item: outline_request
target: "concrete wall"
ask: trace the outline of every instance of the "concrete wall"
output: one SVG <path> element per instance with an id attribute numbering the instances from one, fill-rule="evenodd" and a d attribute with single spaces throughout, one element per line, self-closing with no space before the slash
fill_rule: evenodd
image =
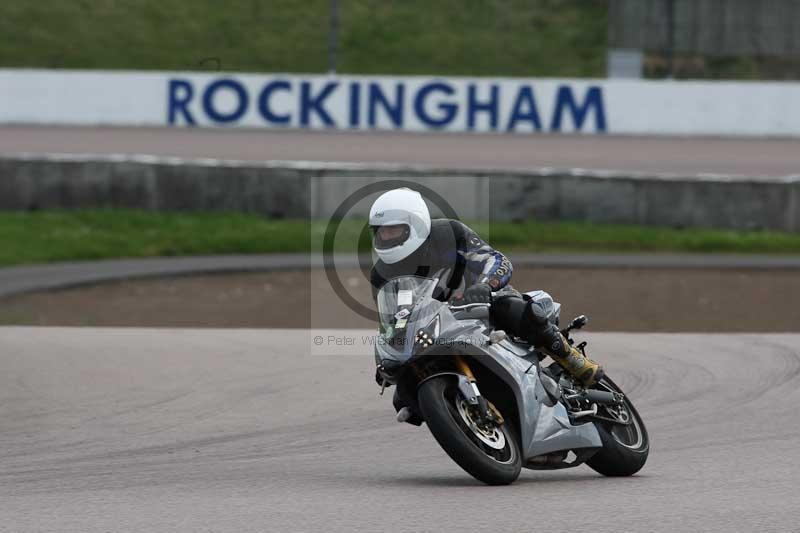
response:
<path id="1" fill-rule="evenodd" d="M 378 165 L 319 163 L 263 163 L 147 157 L 20 156 L 0 158 L 0 209 L 24 210 L 53 208 L 122 207 L 156 210 L 234 210 L 261 214 L 270 217 L 330 217 L 346 197 L 368 184 L 386 180 L 406 180 L 425 185 L 445 198 L 461 218 L 491 220 L 566 219 L 689 227 L 704 227 L 800 231 L 800 178 L 748 179 L 719 176 L 699 177 L 668 175 L 638 175 L 580 171 L 492 172 Z M 376 193 L 363 198 L 347 215 L 363 217 Z"/>
<path id="2" fill-rule="evenodd" d="M 0 69 L 0 124 L 18 124 L 207 127 L 361 131 L 468 132 L 507 134 L 551 133 L 645 135 L 779 136 L 800 137 L 800 82 L 762 82 L 536 78 L 490 78 L 395 76 L 341 76 L 289 74 L 95 71 Z"/>

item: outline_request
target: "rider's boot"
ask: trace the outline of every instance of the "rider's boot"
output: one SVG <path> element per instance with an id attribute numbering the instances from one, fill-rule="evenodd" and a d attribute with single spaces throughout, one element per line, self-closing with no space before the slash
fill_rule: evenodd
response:
<path id="1" fill-rule="evenodd" d="M 586 386 L 592 385 L 602 378 L 603 371 L 600 365 L 586 357 L 581 351 L 573 347 L 561 333 L 557 326 L 550 321 L 551 310 L 542 302 L 531 300 L 524 300 L 518 297 L 506 297 L 501 299 L 494 299 L 492 307 L 493 321 L 540 349 L 551 357 L 571 375 Z"/>
<path id="2" fill-rule="evenodd" d="M 573 377 L 579 381 L 585 386 L 590 386 L 596 383 L 603 377 L 604 373 L 602 366 L 596 362 L 590 359 L 578 349 L 571 345 L 561 333 L 556 333 L 557 338 L 547 345 L 543 346 L 542 350 L 553 359 L 569 373 Z"/>
<path id="3" fill-rule="evenodd" d="M 529 300 L 525 304 L 521 322 L 521 336 L 536 346 L 552 358 L 572 376 L 586 386 L 591 386 L 603 377 L 603 370 L 600 365 L 587 357 L 579 350 L 571 345 L 555 324 L 551 323 L 549 319 L 549 311 L 541 301 Z"/>

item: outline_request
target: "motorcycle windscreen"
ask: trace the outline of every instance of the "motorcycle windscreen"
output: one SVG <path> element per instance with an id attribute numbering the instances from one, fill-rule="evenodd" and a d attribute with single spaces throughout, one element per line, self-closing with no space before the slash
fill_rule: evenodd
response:
<path id="1" fill-rule="evenodd" d="M 378 291 L 377 302 L 380 324 L 378 343 L 381 355 L 398 363 L 403 363 L 411 357 L 417 347 L 415 343 L 417 332 L 435 317 L 443 304 L 431 297 L 437 286 L 438 279 L 425 278 L 417 276 L 404 276 L 390 280 Z"/>

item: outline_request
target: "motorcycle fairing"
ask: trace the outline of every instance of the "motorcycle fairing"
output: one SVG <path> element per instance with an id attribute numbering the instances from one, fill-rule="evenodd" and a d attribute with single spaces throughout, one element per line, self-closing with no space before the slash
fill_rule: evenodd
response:
<path id="1" fill-rule="evenodd" d="M 538 357 L 530 357 L 529 346 L 515 343 L 508 339 L 492 344 L 486 334 L 490 327 L 487 321 L 489 313 L 483 308 L 484 317 L 469 318 L 470 311 L 457 318 L 446 304 L 430 299 L 421 305 L 412 308 L 408 317 L 408 327 L 393 338 L 403 341 L 400 346 L 376 345 L 376 361 L 380 364 L 402 365 L 412 358 L 425 357 L 427 352 L 442 355 L 450 353 L 460 353 L 469 356 L 492 372 L 507 385 L 515 397 L 519 414 L 521 452 L 526 462 L 533 457 L 553 452 L 603 447 L 600 436 L 593 423 L 571 425 L 565 406 L 560 403 L 551 404 L 541 380 Z M 437 316 L 439 321 L 440 335 L 439 340 L 446 340 L 449 345 L 443 347 L 440 343 L 431 350 L 420 350 L 414 346 L 414 336 L 419 328 L 423 328 Z M 547 293 L 537 291 L 527 296 L 538 298 L 547 308 L 550 315 L 557 321 L 559 308 Z M 386 316 L 393 316 L 397 308 L 387 304 Z"/>
<path id="2" fill-rule="evenodd" d="M 479 360 L 505 382 L 515 394 L 519 408 L 522 452 L 524 459 L 556 451 L 603 446 L 595 425 L 591 424 L 571 425 L 565 406 L 560 403 L 551 406 L 547 406 L 547 393 L 540 381 L 538 360 L 531 361 L 519 355 L 513 355 L 499 343 L 483 346 L 483 357 Z M 517 345 L 513 345 L 525 355 L 528 351 Z"/>

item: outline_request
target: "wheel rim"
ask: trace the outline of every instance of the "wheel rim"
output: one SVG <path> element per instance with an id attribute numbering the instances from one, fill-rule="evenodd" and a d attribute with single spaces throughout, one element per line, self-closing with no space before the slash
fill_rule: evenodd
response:
<path id="1" fill-rule="evenodd" d="M 616 442 L 622 446 L 634 450 L 640 449 L 644 443 L 644 435 L 638 418 L 630 409 L 627 401 L 616 408 L 606 408 L 612 416 L 626 424 L 609 424 L 607 427 L 609 432 Z"/>
<path id="2" fill-rule="evenodd" d="M 472 432 L 474 436 L 490 447 L 497 450 L 501 450 L 505 447 L 506 441 L 503 433 L 495 427 L 488 431 L 481 429 L 473 419 L 470 413 L 466 402 L 461 398 L 457 398 L 457 408 L 462 420 L 469 428 Z"/>
<path id="3" fill-rule="evenodd" d="M 447 387 L 444 392 L 444 401 L 452 418 L 473 444 L 492 460 L 502 464 L 512 464 L 516 459 L 515 447 L 510 443 L 510 436 L 504 426 L 493 428 L 496 435 L 480 430 L 468 414 L 467 403 L 454 387 Z M 503 442 L 501 447 L 497 447 L 500 442 Z"/>
<path id="4" fill-rule="evenodd" d="M 614 407 L 606 406 L 604 407 L 611 417 L 618 420 L 624 424 L 604 424 L 608 432 L 617 443 L 627 448 L 634 450 L 638 450 L 645 445 L 645 436 L 640 422 L 638 416 L 632 408 L 626 396 L 624 402 L 618 406 Z M 604 380 L 597 385 L 610 392 L 617 392 L 621 393 L 622 391 L 612 383 L 609 383 Z"/>

